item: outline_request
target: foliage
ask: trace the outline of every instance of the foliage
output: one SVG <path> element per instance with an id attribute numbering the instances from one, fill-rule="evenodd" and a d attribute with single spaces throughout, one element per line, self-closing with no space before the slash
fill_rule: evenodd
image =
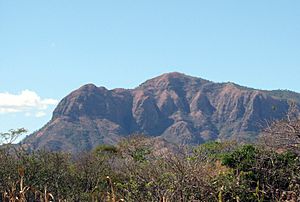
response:
<path id="1" fill-rule="evenodd" d="M 292 151 L 277 152 L 257 145 L 238 145 L 234 142 L 211 142 L 200 145 L 191 151 L 187 150 L 165 155 L 159 154 L 153 149 L 151 139 L 140 136 L 135 136 L 120 142 L 117 146 L 100 145 L 91 152 L 83 153 L 72 156 L 68 154 L 43 151 L 38 151 L 30 153 L 20 147 L 3 147 L 0 151 L 0 192 L 2 197 L 0 201 L 10 200 L 15 201 L 106 201 L 112 202 L 121 201 L 246 201 L 299 201 L 300 189 L 300 162 L 298 154 Z"/>

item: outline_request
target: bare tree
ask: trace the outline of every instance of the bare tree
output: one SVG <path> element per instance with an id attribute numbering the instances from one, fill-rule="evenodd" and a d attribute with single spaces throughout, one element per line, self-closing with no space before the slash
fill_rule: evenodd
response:
<path id="1" fill-rule="evenodd" d="M 20 138 L 21 135 L 27 132 L 27 130 L 23 128 L 20 128 L 15 130 L 13 129 L 9 130 L 9 131 L 4 133 L 0 133 L 0 144 L 4 144 L 9 145 L 15 143 L 15 141 L 19 138 Z"/>
<path id="2" fill-rule="evenodd" d="M 263 131 L 262 138 L 267 147 L 273 148 L 277 150 L 289 150 L 300 154 L 300 113 L 298 107 L 296 103 L 291 103 L 286 118 L 285 118 L 281 120 L 274 121 L 271 123 L 267 125 L 267 126 Z"/>

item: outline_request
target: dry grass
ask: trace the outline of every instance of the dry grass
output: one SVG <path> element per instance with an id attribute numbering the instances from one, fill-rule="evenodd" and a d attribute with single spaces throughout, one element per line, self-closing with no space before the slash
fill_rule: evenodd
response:
<path id="1" fill-rule="evenodd" d="M 48 192 L 46 187 L 45 186 L 44 192 L 37 190 L 33 187 L 24 185 L 24 180 L 25 172 L 24 168 L 20 167 L 18 170 L 19 177 L 18 181 L 11 184 L 2 195 L 3 200 L 6 202 L 26 202 L 27 200 L 26 195 L 30 193 L 30 192 L 34 195 L 34 199 L 37 201 L 46 202 L 50 202 L 54 201 L 54 198 L 52 194 Z"/>

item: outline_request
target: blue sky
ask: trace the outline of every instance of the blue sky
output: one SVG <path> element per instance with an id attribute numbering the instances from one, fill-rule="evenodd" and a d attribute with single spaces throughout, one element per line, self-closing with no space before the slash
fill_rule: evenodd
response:
<path id="1" fill-rule="evenodd" d="M 7 107 L 0 112 L 0 131 L 4 132 L 11 128 L 23 127 L 28 128 L 31 132 L 39 128 L 48 121 L 57 102 L 71 91 L 86 83 L 91 83 L 111 89 L 116 87 L 133 88 L 145 80 L 166 72 L 177 71 L 218 82 L 231 81 L 239 84 L 262 89 L 289 89 L 300 93 L 300 0 L 253 0 L 249 1 L 231 0 L 211 0 L 207 1 L 197 0 L 86 0 L 0 0 L 0 98 L 0 102 Z M 17 111 L 6 106 L 16 102 Z"/>

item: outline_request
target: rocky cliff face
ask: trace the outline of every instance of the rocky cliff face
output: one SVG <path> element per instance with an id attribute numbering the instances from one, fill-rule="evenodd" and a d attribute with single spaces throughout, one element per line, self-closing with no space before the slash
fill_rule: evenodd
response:
<path id="1" fill-rule="evenodd" d="M 132 134 L 143 134 L 149 136 L 158 136 L 170 142 L 181 144 L 198 144 L 210 140 L 234 138 L 240 140 L 247 140 L 255 137 L 267 121 L 282 118 L 286 115 L 289 105 L 289 100 L 287 96 L 283 96 L 284 92 L 280 93 L 276 90 L 276 93 L 245 88 L 232 83 L 216 83 L 174 72 L 162 75 L 147 81 L 134 89 L 116 89 L 110 90 L 90 84 L 85 85 L 71 93 L 62 100 L 54 111 L 51 121 L 38 131 L 26 138 L 23 142 L 34 149 L 46 148 L 52 150 L 61 150 L 75 152 L 91 149 L 99 144 L 114 144 L 123 138 Z"/>

